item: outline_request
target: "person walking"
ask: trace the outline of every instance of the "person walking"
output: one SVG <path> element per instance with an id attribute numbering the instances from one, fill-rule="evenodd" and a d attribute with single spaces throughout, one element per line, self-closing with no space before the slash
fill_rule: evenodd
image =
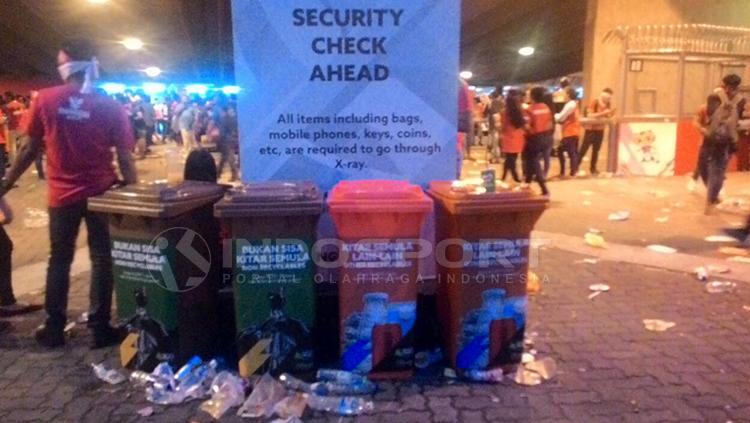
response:
<path id="1" fill-rule="evenodd" d="M 739 87 L 742 79 L 734 73 L 723 77 L 721 88 L 716 90 L 715 94 L 719 96 L 721 103 L 711 115 L 706 138 L 707 148 L 707 172 L 708 176 L 707 195 L 705 214 L 712 214 L 719 201 L 719 197 L 726 175 L 726 169 L 731 154 L 735 151 L 738 137 L 738 122 L 744 110 L 744 100 L 739 93 Z"/>
<path id="2" fill-rule="evenodd" d="M 599 154 L 604 137 L 604 131 L 606 127 L 606 121 L 614 116 L 615 111 L 612 106 L 612 99 L 613 91 L 606 87 L 601 93 L 599 98 L 593 100 L 586 110 L 586 117 L 597 120 L 594 122 L 588 122 L 582 126 L 585 130 L 582 145 L 578 156 L 580 161 L 584 159 L 591 146 L 592 154 L 590 164 L 590 175 L 595 176 L 599 173 L 597 166 Z"/>
<path id="3" fill-rule="evenodd" d="M 578 145 L 581 129 L 577 99 L 577 92 L 571 87 L 566 87 L 565 94 L 566 104 L 560 112 L 555 115 L 555 120 L 562 125 L 562 139 L 558 148 L 558 158 L 560 165 L 560 177 L 565 179 L 565 155 L 567 154 L 570 165 L 570 176 L 573 177 L 577 176 L 579 163 L 578 156 Z"/>
<path id="4" fill-rule="evenodd" d="M 88 323 L 92 333 L 92 349 L 120 343 L 121 333 L 110 325 L 113 283 L 111 251 L 108 223 L 105 216 L 87 211 L 87 199 L 105 192 L 118 180 L 113 164 L 112 150 L 114 148 L 124 184 L 136 183 L 136 171 L 131 154 L 134 144 L 132 129 L 122 106 L 109 98 L 95 93 L 93 83 L 98 74 L 93 45 L 86 39 L 69 40 L 63 44 L 57 56 L 58 71 L 65 84 L 40 91 L 32 106 L 25 131 L 29 138 L 21 149 L 7 176 L 0 184 L 0 198 L 4 195 L 35 160 L 44 146 L 47 152 L 50 253 L 45 295 L 46 323 L 36 330 L 35 338 L 40 345 L 52 348 L 63 345 L 70 280 L 70 271 L 81 221 L 86 223 L 91 264 L 90 305 Z"/>
<path id="5" fill-rule="evenodd" d="M 710 118 L 716 110 L 721 104 L 721 98 L 716 94 L 712 94 L 707 97 L 706 103 L 700 107 L 694 119 L 693 124 L 699 131 L 703 138 L 699 150 L 696 166 L 688 183 L 688 190 L 695 193 L 698 179 L 701 178 L 705 186 L 708 187 L 708 163 L 709 147 L 710 143 L 706 141 L 709 134 Z"/>
<path id="6" fill-rule="evenodd" d="M 521 95 L 519 91 L 515 90 L 509 90 L 506 96 L 505 107 L 501 123 L 502 132 L 501 139 L 502 150 L 505 157 L 502 179 L 504 181 L 509 173 L 516 183 L 522 183 L 518 174 L 516 165 L 519 154 L 523 151 L 525 140 L 524 136 L 526 123 L 521 104 Z"/>
<path id="7" fill-rule="evenodd" d="M 527 138 L 524 149 L 522 154 L 525 183 L 530 184 L 534 179 L 539 185 L 543 195 L 548 196 L 549 192 L 546 185 L 545 174 L 541 162 L 548 147 L 552 142 L 554 127 L 554 118 L 551 110 L 545 102 L 545 98 L 546 90 L 540 86 L 535 86 L 530 91 L 530 97 L 531 103 L 526 113 L 528 123 L 527 128 Z"/>

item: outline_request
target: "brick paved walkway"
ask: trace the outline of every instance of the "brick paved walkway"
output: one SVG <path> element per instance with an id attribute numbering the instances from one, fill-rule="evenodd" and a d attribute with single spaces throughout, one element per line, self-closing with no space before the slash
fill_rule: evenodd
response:
<path id="1" fill-rule="evenodd" d="M 750 421 L 750 365 L 747 360 L 747 347 L 750 343 L 749 312 L 742 307 L 750 304 L 750 292 L 744 284 L 732 294 L 707 294 L 691 275 L 611 262 L 590 265 L 573 263 L 582 256 L 550 248 L 543 250 L 537 272 L 544 280 L 541 293 L 530 301 L 529 332 L 536 332 L 536 348 L 540 355 L 556 359 L 561 373 L 553 380 L 536 387 L 521 387 L 509 381 L 497 386 L 431 383 L 385 384 L 376 397 L 377 414 L 361 417 L 357 421 L 411 422 L 440 421 L 694 421 Z M 49 352 L 35 347 L 29 335 L 42 316 L 13 319 L 14 333 L 0 340 L 0 422 L 43 421 L 123 422 L 140 420 L 135 411 L 147 405 L 143 392 L 126 387 L 111 387 L 96 380 L 87 364 L 116 358 L 115 350 L 91 352 L 85 347 L 86 331 L 77 326 L 64 350 Z M 155 407 L 158 413 L 145 421 L 211 421 L 197 410 L 198 401 L 179 406 Z M 71 317 L 85 310 L 86 282 L 79 278 L 73 288 Z M 644 330 L 643 318 L 658 318 L 676 322 L 677 326 L 661 334 Z M 587 286 L 596 282 L 608 283 L 613 289 L 589 301 Z M 311 415 L 310 421 L 323 421 L 324 415 Z M 233 416 L 223 420 L 241 421 Z"/>

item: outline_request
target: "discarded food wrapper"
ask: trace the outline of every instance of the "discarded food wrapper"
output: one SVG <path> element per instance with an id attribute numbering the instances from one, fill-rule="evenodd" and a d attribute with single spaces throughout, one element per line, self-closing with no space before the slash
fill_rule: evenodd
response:
<path id="1" fill-rule="evenodd" d="M 591 227 L 588 230 L 589 233 L 598 234 L 602 234 L 605 232 L 597 228 Z"/>
<path id="2" fill-rule="evenodd" d="M 534 372 L 540 375 L 544 380 L 548 380 L 554 377 L 557 373 L 557 366 L 555 360 L 550 357 L 546 357 L 546 358 L 525 364 L 524 366 L 526 370 Z"/>
<path id="3" fill-rule="evenodd" d="M 301 418 L 307 406 L 308 394 L 302 393 L 295 393 L 286 397 L 279 402 L 274 407 L 274 411 L 280 418 L 287 419 L 292 417 Z"/>
<path id="4" fill-rule="evenodd" d="M 153 407 L 149 406 L 137 410 L 137 414 L 142 417 L 149 417 L 153 415 L 154 411 Z"/>
<path id="5" fill-rule="evenodd" d="M 737 287 L 736 283 L 727 281 L 711 281 L 706 284 L 705 289 L 708 293 L 716 293 L 731 292 Z"/>
<path id="6" fill-rule="evenodd" d="M 705 242 L 718 243 L 732 243 L 737 241 L 735 238 L 724 235 L 712 235 L 704 238 Z"/>
<path id="7" fill-rule="evenodd" d="M 239 409 L 237 415 L 241 417 L 248 418 L 271 417 L 274 412 L 274 405 L 286 397 L 286 392 L 283 386 L 274 378 L 270 374 L 266 373 L 260 379 L 251 393 Z"/>
<path id="8" fill-rule="evenodd" d="M 662 332 L 667 330 L 677 325 L 675 322 L 666 321 L 658 319 L 642 319 L 645 326 L 646 330 L 658 332 Z"/>
<path id="9" fill-rule="evenodd" d="M 673 254 L 677 252 L 677 250 L 671 247 L 666 246 L 657 244 L 654 244 L 647 246 L 647 250 L 648 249 L 654 252 L 665 254 Z"/>
<path id="10" fill-rule="evenodd" d="M 526 364 L 535 361 L 535 357 L 533 354 L 529 353 L 523 353 L 522 356 L 522 364 Z"/>
<path id="11" fill-rule="evenodd" d="M 92 363 L 91 366 L 97 378 L 103 381 L 113 385 L 119 384 L 127 380 L 127 379 L 122 373 L 115 369 L 110 369 L 106 367 L 103 363 L 95 364 Z"/>
<path id="12" fill-rule="evenodd" d="M 584 235 L 584 240 L 586 244 L 592 247 L 599 248 L 607 248 L 606 242 L 603 236 L 599 234 L 589 232 Z"/>
<path id="13" fill-rule="evenodd" d="M 659 217 L 655 218 L 655 222 L 660 223 L 665 223 L 669 221 L 669 217 L 665 216 L 661 217 Z"/>
<path id="14" fill-rule="evenodd" d="M 450 379 L 457 379 L 457 375 L 455 371 L 451 368 L 445 368 L 443 374 L 444 377 Z"/>
<path id="15" fill-rule="evenodd" d="M 628 220 L 630 216 L 630 212 L 628 211 L 619 211 L 611 213 L 610 213 L 608 217 L 608 220 L 613 221 L 623 221 Z"/>
<path id="16" fill-rule="evenodd" d="M 212 381 L 211 386 L 212 397 L 201 404 L 200 409 L 211 415 L 214 419 L 218 420 L 231 408 L 241 405 L 245 398 L 245 383 L 241 378 L 229 372 L 223 371 L 218 374 Z"/>
<path id="17" fill-rule="evenodd" d="M 535 372 L 528 370 L 526 370 L 524 366 L 518 366 L 516 373 L 514 377 L 514 381 L 518 384 L 528 386 L 535 386 L 541 384 L 542 380 L 542 376 Z"/>
<path id="18" fill-rule="evenodd" d="M 736 256 L 746 256 L 750 255 L 750 253 L 747 249 L 732 247 L 719 247 L 718 252 L 725 255 Z"/>

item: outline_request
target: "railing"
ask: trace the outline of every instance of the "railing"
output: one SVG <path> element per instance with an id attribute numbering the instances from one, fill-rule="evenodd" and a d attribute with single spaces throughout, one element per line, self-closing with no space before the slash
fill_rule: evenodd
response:
<path id="1" fill-rule="evenodd" d="M 670 53 L 675 52 L 711 54 L 750 55 L 750 29 L 744 28 L 710 25 L 706 24 L 674 24 L 672 25 L 657 25 L 619 26 L 607 33 L 602 41 L 607 42 L 622 39 L 626 44 L 628 53 Z"/>

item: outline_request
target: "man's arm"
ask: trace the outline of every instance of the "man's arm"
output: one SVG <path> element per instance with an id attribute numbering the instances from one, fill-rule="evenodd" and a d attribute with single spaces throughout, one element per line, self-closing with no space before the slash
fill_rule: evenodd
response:
<path id="1" fill-rule="evenodd" d="M 116 150 L 117 159 L 120 171 L 123 177 L 123 181 L 126 185 L 133 184 L 137 182 L 137 173 L 134 161 L 130 150 L 124 147 L 117 147 Z"/>
<path id="2" fill-rule="evenodd" d="M 560 113 L 555 114 L 555 122 L 561 123 L 565 120 L 576 110 L 577 104 L 573 101 L 569 101 L 564 106 Z"/>
<path id="3" fill-rule="evenodd" d="M 36 159 L 37 155 L 41 152 L 43 144 L 42 138 L 32 137 L 27 137 L 25 142 L 18 151 L 14 162 L 0 185 L 0 197 L 4 196 L 7 192 L 17 181 L 20 177 Z"/>

